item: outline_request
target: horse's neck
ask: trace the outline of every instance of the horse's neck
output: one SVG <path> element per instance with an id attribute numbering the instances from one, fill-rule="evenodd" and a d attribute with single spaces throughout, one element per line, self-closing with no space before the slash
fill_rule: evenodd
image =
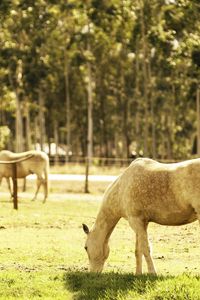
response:
<path id="1" fill-rule="evenodd" d="M 109 186 L 104 195 L 103 203 L 102 204 L 96 219 L 93 229 L 96 233 L 96 237 L 99 241 L 104 243 L 107 242 L 112 232 L 122 215 L 121 216 L 120 205 L 118 195 L 118 190 L 119 178 L 110 186 Z"/>
<path id="2" fill-rule="evenodd" d="M 116 218 L 110 217 L 102 210 L 101 210 L 98 215 L 93 228 L 96 234 L 96 236 L 101 242 L 102 243 L 108 242 L 110 236 L 116 225 L 119 220 L 119 218 Z"/>

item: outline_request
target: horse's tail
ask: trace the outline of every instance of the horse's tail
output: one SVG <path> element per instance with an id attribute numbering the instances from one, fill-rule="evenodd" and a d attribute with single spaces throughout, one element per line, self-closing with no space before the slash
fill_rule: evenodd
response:
<path id="1" fill-rule="evenodd" d="M 46 200 L 47 197 L 48 199 L 49 191 L 49 158 L 47 155 L 46 157 L 44 170 L 45 184 L 45 196 L 44 203 Z"/>

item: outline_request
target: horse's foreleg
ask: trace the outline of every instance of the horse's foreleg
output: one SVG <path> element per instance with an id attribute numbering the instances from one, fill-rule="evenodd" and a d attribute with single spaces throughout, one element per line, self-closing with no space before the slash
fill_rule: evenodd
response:
<path id="1" fill-rule="evenodd" d="M 147 265 L 148 269 L 148 272 L 152 274 L 156 274 L 156 272 L 153 261 L 151 254 L 150 243 L 149 245 L 148 236 L 146 230 L 145 230 L 141 233 L 141 237 L 140 241 L 142 249 L 142 251 L 144 255 Z"/>
<path id="2" fill-rule="evenodd" d="M 142 274 L 142 256 L 143 256 L 141 251 L 140 246 L 138 235 L 137 233 L 136 236 L 136 246 L 135 250 L 136 266 L 136 274 L 138 275 Z"/>
<path id="3" fill-rule="evenodd" d="M 6 179 L 7 183 L 9 192 L 10 192 L 10 195 L 11 201 L 12 199 L 14 196 L 13 197 L 13 192 L 11 186 L 11 178 L 9 177 L 7 178 Z"/>
<path id="4" fill-rule="evenodd" d="M 148 224 L 143 221 L 139 218 L 130 218 L 129 221 L 130 226 L 132 227 L 136 234 L 136 274 L 141 274 L 142 272 L 142 255 L 144 255 L 147 265 L 148 268 L 148 272 L 152 274 L 156 274 L 156 272 L 150 251 L 150 246 L 148 240 L 147 230 L 147 226 Z"/>

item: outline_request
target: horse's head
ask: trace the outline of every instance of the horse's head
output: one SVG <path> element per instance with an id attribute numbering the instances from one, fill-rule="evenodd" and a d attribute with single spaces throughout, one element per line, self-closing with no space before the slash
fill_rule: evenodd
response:
<path id="1" fill-rule="evenodd" d="M 87 239 L 85 245 L 85 249 L 88 255 L 90 267 L 90 271 L 93 272 L 101 272 L 103 269 L 104 264 L 109 254 L 109 247 L 107 242 L 101 240 L 100 236 L 93 230 L 90 231 L 87 225 L 83 224 L 83 229 L 84 231 L 87 235 Z"/>

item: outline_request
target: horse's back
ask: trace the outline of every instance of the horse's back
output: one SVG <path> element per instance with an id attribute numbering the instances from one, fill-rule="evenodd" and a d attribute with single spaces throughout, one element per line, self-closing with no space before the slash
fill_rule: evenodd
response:
<path id="1" fill-rule="evenodd" d="M 180 192 L 180 188 L 184 189 L 184 187 L 191 184 L 194 191 L 198 181 L 200 183 L 200 159 L 194 159 L 176 163 L 161 163 L 151 159 L 145 158 L 141 158 L 131 163 L 131 165 L 127 168 L 123 174 L 122 179 L 126 182 L 130 184 L 133 188 L 137 185 L 140 190 L 147 190 L 155 193 L 161 189 L 163 193 L 164 191 L 169 189 L 173 189 L 175 191 Z"/>
<path id="2" fill-rule="evenodd" d="M 16 160 L 28 157 L 38 160 L 48 160 L 48 156 L 45 152 L 38 150 L 32 150 L 19 153 L 12 152 L 7 150 L 3 150 L 1 151 L 0 152 L 0 159 L 7 161 Z"/>
<path id="3" fill-rule="evenodd" d="M 27 175 L 35 173 L 39 176 L 43 173 L 48 171 L 49 164 L 49 160 L 48 156 L 45 152 L 37 150 L 32 150 L 24 152 L 19 153 L 15 153 L 7 150 L 2 150 L 0 153 L 0 160 L 5 161 L 15 161 L 20 160 L 24 158 L 25 160 L 17 163 L 17 173 L 18 178 L 22 178 L 27 176 Z M 12 167 L 9 165 L 3 165 L 1 166 L 2 172 L 0 173 L 5 174 L 5 177 L 9 177 L 12 176 Z"/>
<path id="4" fill-rule="evenodd" d="M 135 160 L 125 171 L 120 178 L 119 187 L 119 193 L 121 196 L 121 203 L 126 215 L 141 215 L 149 221 L 154 221 L 161 224 L 173 225 L 173 223 L 180 224 L 187 223 L 195 219 L 194 209 L 195 205 L 194 201 L 200 198 L 200 190 L 198 182 L 200 181 L 200 159 L 190 160 L 178 163 L 166 164 L 160 163 L 150 159 L 142 158 L 141 159 Z"/>

